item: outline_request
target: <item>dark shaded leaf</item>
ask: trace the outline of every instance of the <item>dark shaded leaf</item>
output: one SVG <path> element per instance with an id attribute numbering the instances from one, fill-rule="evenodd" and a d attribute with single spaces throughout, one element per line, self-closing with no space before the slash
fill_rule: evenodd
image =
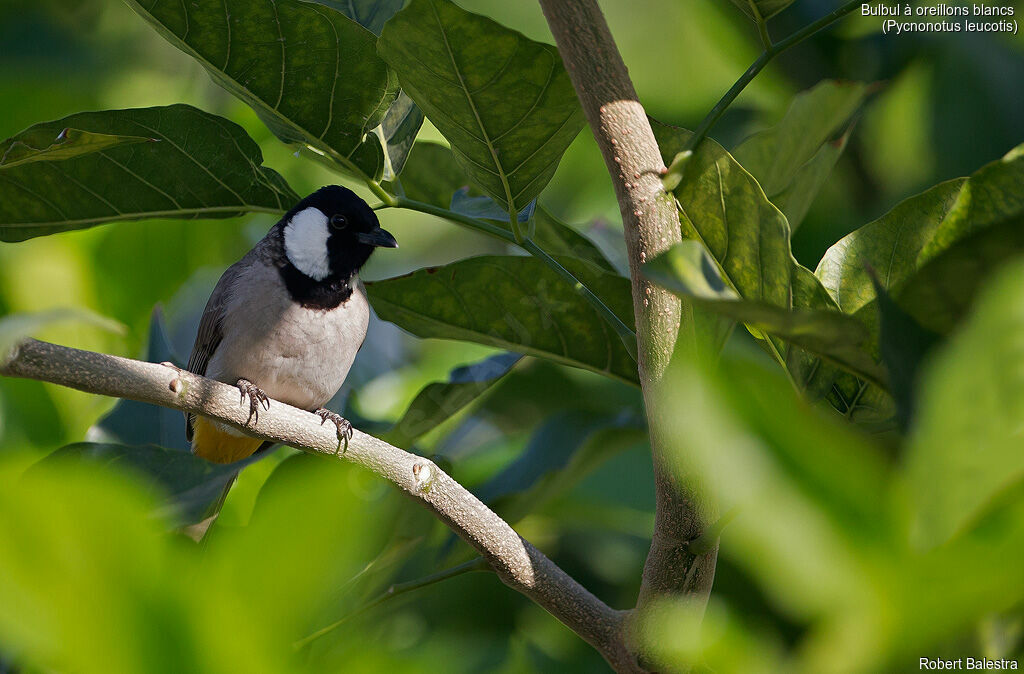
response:
<path id="1" fill-rule="evenodd" d="M 184 418 L 180 411 L 121 398 L 111 411 L 96 423 L 90 430 L 88 438 L 106 442 L 127 445 L 141 445 L 150 444 L 173 450 L 190 451 L 190 443 L 186 440 Z M 185 362 L 174 353 L 168 338 L 161 308 L 157 306 L 154 310 L 150 322 L 148 344 L 142 359 L 151 362 L 171 362 L 183 367 Z"/>
<path id="2" fill-rule="evenodd" d="M 926 357 L 939 340 L 939 336 L 923 328 L 896 304 L 876 279 L 875 284 L 880 322 L 879 349 L 889 375 L 889 388 L 897 406 L 897 416 L 903 430 L 908 427 L 913 416 L 915 405 L 915 392 L 917 388 L 919 372 Z"/>
<path id="3" fill-rule="evenodd" d="M 461 188 L 468 185 L 468 178 L 456 161 L 450 149 L 438 143 L 421 141 L 414 144 L 401 175 L 401 183 L 406 196 L 411 199 L 444 208 L 448 208 L 456 191 Z"/>
<path id="4" fill-rule="evenodd" d="M 517 213 L 536 197 L 551 178 L 564 151 L 583 126 L 583 116 L 574 91 L 555 47 L 533 41 L 486 18 L 463 10 L 447 0 L 412 0 L 384 29 L 378 49 L 385 60 L 398 71 L 402 86 L 452 145 L 457 160 L 476 184 L 508 213 Z"/>
<path id="5" fill-rule="evenodd" d="M 160 501 L 162 514 L 171 516 L 181 524 L 190 524 L 202 520 L 240 469 L 240 464 L 213 464 L 188 452 L 177 451 L 154 445 L 131 446 L 116 444 L 83 442 L 62 447 L 39 462 L 39 466 L 60 462 L 88 462 L 107 467 L 112 466 L 133 471 L 147 478 L 150 493 L 162 495 Z"/>
<path id="6" fill-rule="evenodd" d="M 568 365 L 585 368 L 631 383 L 637 382 L 636 365 L 618 337 L 603 318 L 549 267 L 534 257 L 484 256 L 464 260 L 440 267 L 424 269 L 405 276 L 367 284 L 369 296 L 377 314 L 418 336 L 465 340 L 548 359 Z M 633 321 L 629 280 L 619 276 L 597 271 L 575 259 L 561 258 L 560 262 L 587 284 L 629 326 Z"/>
<path id="7" fill-rule="evenodd" d="M 237 124 L 186 105 L 83 113 L 34 126 L 6 142 L 8 146 L 25 138 L 54 137 L 68 126 L 94 134 L 153 137 L 157 142 L 119 144 L 60 161 L 38 161 L 0 170 L 0 240 L 15 241 L 109 222 L 147 218 L 205 218 L 232 217 L 252 211 L 281 213 L 299 199 L 279 174 L 262 166 L 261 150 Z"/>
<path id="8" fill-rule="evenodd" d="M 880 384 L 886 381 L 886 374 L 864 346 L 871 341 L 867 329 L 854 318 L 838 311 L 789 309 L 760 302 L 743 300 L 725 283 L 715 262 L 699 242 L 690 240 L 679 243 L 643 266 L 643 272 L 646 277 L 706 309 L 743 323 L 757 331 L 775 335 L 814 354 L 821 356 L 858 375 Z"/>
<path id="9" fill-rule="evenodd" d="M 491 198 L 487 196 L 470 196 L 470 191 L 467 186 L 456 191 L 452 196 L 449 209 L 455 212 L 475 218 L 491 220 L 506 224 L 510 222 L 509 213 L 505 211 Z M 517 213 L 516 218 L 519 223 L 528 223 L 533 217 L 536 210 L 537 202 L 533 200 Z"/>
<path id="10" fill-rule="evenodd" d="M 448 382 L 434 382 L 421 389 L 394 427 L 385 435 L 385 439 L 392 444 L 408 448 L 419 438 L 447 420 L 480 397 L 499 381 L 518 363 L 522 356 L 514 353 L 503 353 L 488 358 L 479 362 L 452 370 Z"/>
<path id="11" fill-rule="evenodd" d="M 523 453 L 513 462 L 476 491 L 477 496 L 501 514 L 504 519 L 513 523 L 561 493 L 565 492 L 601 463 L 621 451 L 646 440 L 645 423 L 630 412 L 613 419 L 600 414 L 575 410 L 555 414 L 535 432 Z"/>
<path id="12" fill-rule="evenodd" d="M 386 151 L 386 160 L 383 175 L 384 180 L 391 180 L 402 172 L 417 135 L 424 120 L 423 114 L 411 99 L 404 92 L 400 92 L 397 98 L 388 111 L 381 125 L 381 131 Z"/>
<path id="13" fill-rule="evenodd" d="M 156 139 L 140 136 L 124 136 L 96 133 L 70 128 L 64 128 L 54 137 L 48 136 L 48 129 L 36 126 L 23 133 L 16 139 L 9 139 L 0 146 L 0 169 L 7 168 L 36 161 L 60 161 L 121 145 L 144 142 L 152 142 Z"/>
<path id="14" fill-rule="evenodd" d="M 128 4 L 172 44 L 201 63 L 218 83 L 251 106 L 276 136 L 285 142 L 307 146 L 348 172 L 377 178 L 383 169 L 383 152 L 379 139 L 370 132 L 379 125 L 398 92 L 397 79 L 376 54 L 376 36 L 343 14 L 323 5 L 292 0 L 258 0 L 254 2 L 210 0 L 141 2 L 128 0 Z"/>

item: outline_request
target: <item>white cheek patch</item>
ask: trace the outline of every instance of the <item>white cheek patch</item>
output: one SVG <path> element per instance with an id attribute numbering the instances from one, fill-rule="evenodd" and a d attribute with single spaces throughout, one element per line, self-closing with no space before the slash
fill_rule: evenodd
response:
<path id="1" fill-rule="evenodd" d="M 287 258 L 300 272 L 317 281 L 325 279 L 330 273 L 327 243 L 330 234 L 327 217 L 317 208 L 309 207 L 295 214 L 284 229 L 284 245 Z"/>

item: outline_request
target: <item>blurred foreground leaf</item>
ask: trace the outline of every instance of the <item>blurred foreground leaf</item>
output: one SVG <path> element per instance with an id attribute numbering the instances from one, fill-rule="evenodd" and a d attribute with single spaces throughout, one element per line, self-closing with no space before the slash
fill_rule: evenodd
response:
<path id="1" fill-rule="evenodd" d="M 172 106 L 84 113 L 33 126 L 7 142 L 14 143 L 43 136 L 55 137 L 68 126 L 100 135 L 147 135 L 157 142 L 115 144 L 59 161 L 36 161 L 0 170 L 0 241 L 15 241 L 109 222 L 150 218 L 225 218 L 253 211 L 279 213 L 288 209 L 298 198 L 279 174 L 263 165 L 259 147 L 237 124 L 182 104 Z"/>
<path id="2" fill-rule="evenodd" d="M 423 269 L 405 276 L 367 284 L 368 293 L 377 315 L 423 338 L 432 337 L 470 341 L 552 360 L 564 364 L 592 370 L 634 384 L 637 376 L 635 363 L 607 322 L 563 280 L 540 260 L 530 257 L 502 256 L 481 256 L 438 267 Z M 617 275 L 581 269 L 579 262 L 563 258 L 562 262 L 603 299 L 627 325 L 632 323 L 632 308 L 629 281 Z"/>
<path id="3" fill-rule="evenodd" d="M 928 547 L 940 544 L 972 522 L 1003 493 L 1024 480 L 1024 320 L 1024 264 L 1017 261 L 998 274 L 981 295 L 971 318 L 930 363 L 920 387 L 920 409 L 906 460 L 907 474 L 918 507 L 915 534 L 916 543 Z"/>
<path id="4" fill-rule="evenodd" d="M 107 331 L 120 334 L 124 332 L 124 326 L 116 321 L 99 315 L 85 309 L 75 308 L 58 308 L 30 314 L 11 314 L 0 318 L 0 361 L 8 357 L 11 350 L 21 341 L 52 325 L 62 323 L 80 323 L 94 326 Z"/>

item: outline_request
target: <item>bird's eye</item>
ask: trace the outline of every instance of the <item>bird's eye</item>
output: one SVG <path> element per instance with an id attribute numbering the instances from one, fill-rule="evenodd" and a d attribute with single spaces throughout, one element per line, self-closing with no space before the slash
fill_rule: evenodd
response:
<path id="1" fill-rule="evenodd" d="M 334 214 L 330 219 L 330 226 L 335 229 L 344 229 L 348 224 L 347 218 L 343 215 L 339 214 Z"/>

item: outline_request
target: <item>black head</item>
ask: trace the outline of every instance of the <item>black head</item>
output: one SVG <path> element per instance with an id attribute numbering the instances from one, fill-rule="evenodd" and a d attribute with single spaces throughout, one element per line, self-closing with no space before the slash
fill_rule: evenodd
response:
<path id="1" fill-rule="evenodd" d="M 302 200 L 284 216 L 278 226 L 282 247 L 288 262 L 281 272 L 294 298 L 305 304 L 314 297 L 313 305 L 328 304 L 336 299 L 335 306 L 351 294 L 349 283 L 377 247 L 397 247 L 397 243 L 392 235 L 381 228 L 375 213 L 365 202 L 349 189 L 337 185 L 324 187 Z"/>

